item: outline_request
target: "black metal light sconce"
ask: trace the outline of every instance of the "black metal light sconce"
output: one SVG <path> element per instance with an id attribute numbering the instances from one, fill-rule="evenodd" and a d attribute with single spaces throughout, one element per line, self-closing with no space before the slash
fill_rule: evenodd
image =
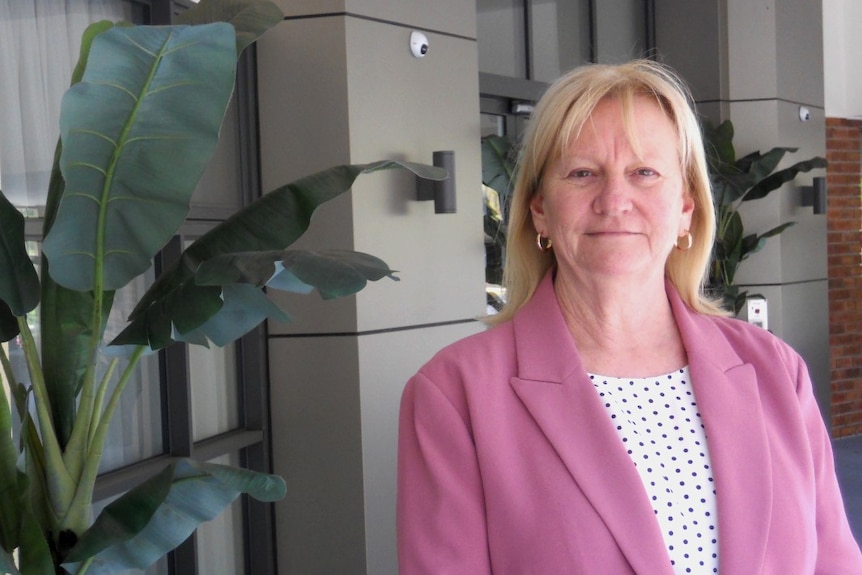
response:
<path id="1" fill-rule="evenodd" d="M 417 179 L 417 201 L 434 200 L 435 213 L 456 213 L 455 166 L 455 151 L 433 151 L 433 165 L 445 169 L 449 175 L 443 180 L 437 181 Z"/>
<path id="2" fill-rule="evenodd" d="M 814 214 L 826 214 L 826 202 L 827 196 L 826 177 L 814 177 L 812 186 L 802 186 L 802 206 L 812 206 Z"/>

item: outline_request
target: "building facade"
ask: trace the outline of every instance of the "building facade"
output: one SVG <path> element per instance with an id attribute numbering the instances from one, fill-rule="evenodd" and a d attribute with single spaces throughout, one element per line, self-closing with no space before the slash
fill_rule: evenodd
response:
<path id="1" fill-rule="evenodd" d="M 360 176 L 351 193 L 321 207 L 301 245 L 364 251 L 380 257 L 398 271 L 399 283 L 383 279 L 353 297 L 332 301 L 277 295 L 296 322 L 273 325 L 224 353 L 163 355 L 163 370 L 187 391 L 169 399 L 153 397 L 146 408 L 133 407 L 143 432 L 157 435 L 130 458 L 151 471 L 154 457 L 192 454 L 271 469 L 287 479 L 288 496 L 268 511 L 235 506 L 226 521 L 198 535 L 197 544 L 151 569 L 152 573 L 279 573 L 283 575 L 397 574 L 395 508 L 398 404 L 404 383 L 440 347 L 483 328 L 475 319 L 486 314 L 480 138 L 490 132 L 516 135 L 528 119 L 523 113 L 557 74 L 587 61 L 611 62 L 650 54 L 676 68 L 690 84 L 700 113 L 714 121 L 733 120 L 738 155 L 781 145 L 799 149 L 785 160 L 827 156 L 830 169 L 801 175 L 776 194 L 745 207 L 746 228 L 763 231 L 791 219 L 798 223 L 741 266 L 737 281 L 767 298 L 770 329 L 794 346 L 808 362 L 823 411 L 836 436 L 862 432 L 862 306 L 859 148 L 862 93 L 853 65 L 862 55 L 862 41 L 855 32 L 862 15 L 856 0 L 509 0 L 278 0 L 286 19 L 257 43 L 255 57 L 244 64 L 244 85 L 226 126 L 221 160 L 208 175 L 212 190 L 245 190 L 198 198 L 186 234 L 190 239 L 255 195 L 331 165 L 389 159 L 431 163 L 434 151 L 455 151 L 456 213 L 436 214 L 432 203 L 417 201 L 415 179 L 399 172 Z M 828 211 L 822 216 L 801 205 L 802 188 L 818 175 L 828 176 Z M 179 2 L 137 2 L 154 21 L 166 22 Z M 409 47 L 414 30 L 428 38 L 427 55 L 415 57 Z M 120 462 L 112 494 L 138 475 L 121 476 L 129 461 Z M 210 394 L 200 381 L 219 379 L 219 393 Z M 0 176 L 13 177 L 1 163 Z"/>

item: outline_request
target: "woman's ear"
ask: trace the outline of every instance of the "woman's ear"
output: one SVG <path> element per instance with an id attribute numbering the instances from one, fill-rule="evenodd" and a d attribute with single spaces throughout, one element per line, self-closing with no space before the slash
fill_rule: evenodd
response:
<path id="1" fill-rule="evenodd" d="M 687 192 L 684 192 L 683 197 L 682 216 L 680 222 L 680 231 L 684 233 L 691 229 L 693 214 L 695 206 L 695 202 L 691 194 Z"/>
<path id="2" fill-rule="evenodd" d="M 530 209 L 535 230 L 541 231 L 545 229 L 546 218 L 544 210 L 544 197 L 540 190 L 534 194 L 530 202 Z"/>

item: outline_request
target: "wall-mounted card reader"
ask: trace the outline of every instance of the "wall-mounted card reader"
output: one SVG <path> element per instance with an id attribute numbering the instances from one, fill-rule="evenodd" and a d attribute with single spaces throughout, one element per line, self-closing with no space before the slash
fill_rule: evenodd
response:
<path id="1" fill-rule="evenodd" d="M 759 297 L 751 297 L 747 299 L 745 311 L 745 318 L 748 322 L 768 330 L 768 309 L 766 299 Z"/>

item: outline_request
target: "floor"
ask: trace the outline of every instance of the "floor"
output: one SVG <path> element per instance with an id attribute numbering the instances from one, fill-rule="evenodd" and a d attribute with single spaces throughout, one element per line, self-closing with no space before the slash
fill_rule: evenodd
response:
<path id="1" fill-rule="evenodd" d="M 838 439 L 833 441 L 833 446 L 836 463 L 836 469 L 851 527 L 857 540 L 862 542 L 862 436 L 854 436 L 854 437 Z"/>

